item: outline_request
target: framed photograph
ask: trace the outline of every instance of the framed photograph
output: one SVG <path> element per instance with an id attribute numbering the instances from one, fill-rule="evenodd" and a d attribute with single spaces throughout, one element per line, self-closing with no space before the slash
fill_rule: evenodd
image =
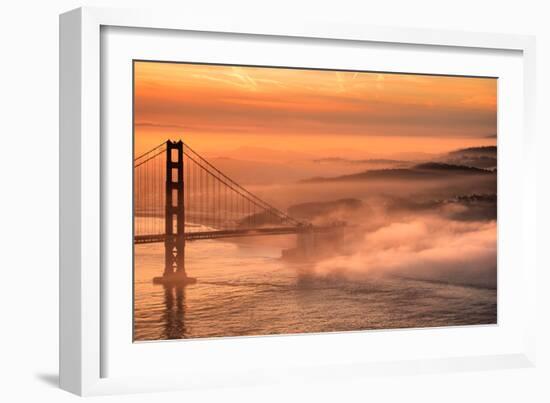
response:
<path id="1" fill-rule="evenodd" d="M 82 395 L 256 384 L 304 379 L 326 379 L 384 373 L 399 374 L 530 366 L 534 363 L 535 245 L 535 194 L 533 150 L 534 39 L 528 36 L 378 28 L 314 23 L 297 26 L 262 22 L 204 21 L 148 12 L 85 8 L 63 14 L 60 19 L 60 180 L 61 186 L 60 381 L 63 388 Z"/>

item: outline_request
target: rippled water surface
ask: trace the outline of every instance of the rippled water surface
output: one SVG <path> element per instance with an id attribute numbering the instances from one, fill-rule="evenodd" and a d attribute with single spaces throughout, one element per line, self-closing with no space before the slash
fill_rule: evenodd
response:
<path id="1" fill-rule="evenodd" d="M 181 288 L 166 288 L 152 283 L 152 278 L 161 275 L 164 250 L 163 244 L 136 245 L 135 274 L 135 340 L 147 340 L 296 333 L 481 324 L 496 323 L 496 290 L 396 278 L 352 280 L 342 278 L 322 279 L 304 275 L 308 267 L 292 265 L 281 260 L 281 246 L 266 242 L 262 245 L 248 243 L 244 240 L 230 241 L 217 241 L 208 240 L 187 243 L 186 265 L 189 276 L 197 277 L 198 283 Z"/>

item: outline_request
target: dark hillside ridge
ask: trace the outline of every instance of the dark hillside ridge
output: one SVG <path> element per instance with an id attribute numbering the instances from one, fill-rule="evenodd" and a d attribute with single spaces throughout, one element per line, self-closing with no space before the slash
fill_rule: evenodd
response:
<path id="1" fill-rule="evenodd" d="M 333 177 L 318 177 L 302 180 L 301 183 L 339 182 L 368 180 L 385 179 L 417 180 L 428 179 L 436 179 L 460 175 L 493 175 L 494 172 L 484 169 L 461 165 L 435 162 L 428 162 L 419 164 L 411 168 L 383 169 L 362 171 L 358 173 Z"/>
<path id="2" fill-rule="evenodd" d="M 461 149 L 450 152 L 449 153 L 450 155 L 463 154 L 496 154 L 497 150 L 497 146 L 483 146 L 479 147 L 473 147 Z"/>
<path id="3" fill-rule="evenodd" d="M 428 162 L 426 163 L 418 164 L 413 168 L 421 170 L 436 170 L 458 172 L 469 173 L 486 174 L 490 172 L 486 170 L 479 168 L 469 166 L 454 164 L 445 163 L 437 162 Z"/>

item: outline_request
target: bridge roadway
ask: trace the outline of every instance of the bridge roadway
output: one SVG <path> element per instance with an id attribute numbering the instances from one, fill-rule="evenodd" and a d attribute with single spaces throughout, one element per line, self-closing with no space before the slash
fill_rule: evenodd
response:
<path id="1" fill-rule="evenodd" d="M 333 231 L 342 225 L 332 225 L 330 226 L 302 226 L 282 227 L 266 228 L 244 229 L 219 230 L 207 231 L 185 232 L 185 241 L 191 241 L 209 239 L 232 238 L 239 237 L 277 235 L 296 234 L 300 233 L 311 232 L 317 233 Z M 137 244 L 164 242 L 166 238 L 167 234 L 155 234 L 151 235 L 138 235 L 134 236 L 134 243 Z M 171 235 L 175 237 L 177 235 Z"/>

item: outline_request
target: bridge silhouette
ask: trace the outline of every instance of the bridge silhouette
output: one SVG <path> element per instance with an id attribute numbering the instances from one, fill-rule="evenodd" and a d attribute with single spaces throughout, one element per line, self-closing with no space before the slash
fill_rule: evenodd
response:
<path id="1" fill-rule="evenodd" d="M 315 226 L 310 223 L 295 219 L 252 193 L 222 172 L 181 140 L 175 141 L 169 140 L 134 158 L 134 244 L 164 243 L 165 251 L 164 272 L 162 276 L 154 278 L 154 282 L 165 284 L 187 284 L 197 281 L 187 275 L 185 264 L 185 242 L 212 239 L 293 234 L 297 234 L 297 249 L 304 257 L 314 252 L 315 241 L 318 234 L 340 232 L 345 224 L 339 223 L 323 226 Z"/>

